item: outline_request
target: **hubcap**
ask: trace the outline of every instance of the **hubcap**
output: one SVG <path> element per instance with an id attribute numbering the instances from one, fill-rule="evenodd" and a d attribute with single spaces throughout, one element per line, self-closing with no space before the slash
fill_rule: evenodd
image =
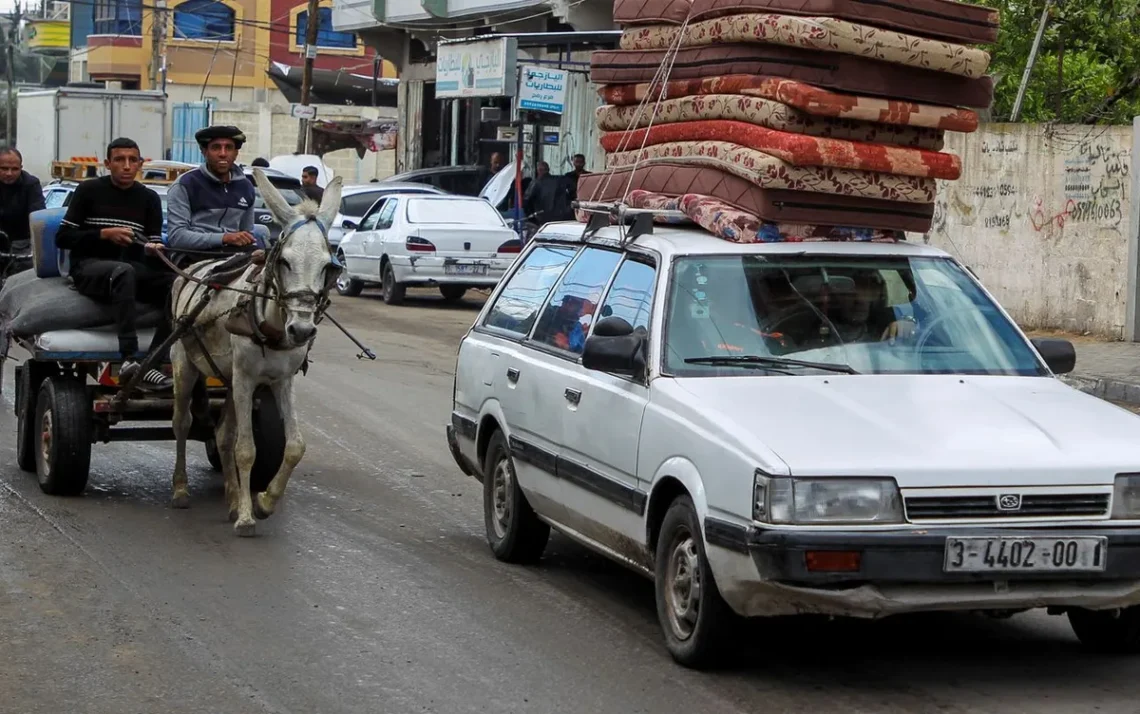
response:
<path id="1" fill-rule="evenodd" d="M 513 475 L 509 458 L 504 457 L 496 464 L 492 478 L 492 487 L 493 525 L 496 536 L 501 539 L 505 537 L 510 526 L 511 512 L 511 495 L 513 488 Z"/>
<path id="2" fill-rule="evenodd" d="M 390 267 L 391 266 L 386 266 L 382 278 L 382 288 L 385 294 L 390 294 L 394 287 L 394 276 Z"/>
<path id="3" fill-rule="evenodd" d="M 669 623 L 674 636 L 681 640 L 686 640 L 691 637 L 698 621 L 701 592 L 701 582 L 700 561 L 696 543 L 691 534 L 683 530 L 675 535 L 668 561 L 664 584 Z"/>
<path id="4" fill-rule="evenodd" d="M 347 276 L 342 273 L 336 280 L 336 285 L 338 289 L 343 292 L 348 291 L 351 279 Z"/>
<path id="5" fill-rule="evenodd" d="M 51 455 L 53 432 L 53 423 L 51 410 L 45 410 L 42 420 L 41 427 L 41 447 L 42 467 L 44 476 L 50 475 L 51 470 Z"/>

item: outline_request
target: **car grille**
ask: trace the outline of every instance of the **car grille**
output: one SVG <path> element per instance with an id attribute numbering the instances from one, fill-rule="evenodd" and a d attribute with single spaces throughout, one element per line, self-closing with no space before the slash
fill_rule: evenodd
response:
<path id="1" fill-rule="evenodd" d="M 1020 508 L 999 509 L 999 495 L 953 496 L 914 496 L 905 498 L 905 505 L 908 518 L 913 521 L 922 520 L 965 519 L 997 519 L 1043 517 L 1103 516 L 1107 513 L 1110 500 L 1109 494 L 1029 494 L 1020 496 Z"/>

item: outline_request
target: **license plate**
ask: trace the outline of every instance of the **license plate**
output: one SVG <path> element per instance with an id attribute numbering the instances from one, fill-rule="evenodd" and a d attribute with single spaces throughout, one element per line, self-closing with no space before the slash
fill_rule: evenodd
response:
<path id="1" fill-rule="evenodd" d="M 1105 571 L 1107 556 L 1107 539 L 1103 537 L 1073 536 L 1059 538 L 1045 537 L 950 537 L 945 540 L 944 572 L 1028 572 Z"/>
<path id="2" fill-rule="evenodd" d="M 486 275 L 487 271 L 487 266 L 478 264 L 446 264 L 444 267 L 445 274 L 452 275 Z"/>

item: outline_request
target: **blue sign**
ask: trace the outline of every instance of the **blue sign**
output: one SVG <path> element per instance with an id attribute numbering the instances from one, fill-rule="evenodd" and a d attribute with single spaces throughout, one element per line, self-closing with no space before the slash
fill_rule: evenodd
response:
<path id="1" fill-rule="evenodd" d="M 519 90 L 519 107 L 523 110 L 541 111 L 557 114 L 563 113 L 566 88 L 569 74 L 566 70 L 548 69 L 532 66 L 522 66 Z"/>

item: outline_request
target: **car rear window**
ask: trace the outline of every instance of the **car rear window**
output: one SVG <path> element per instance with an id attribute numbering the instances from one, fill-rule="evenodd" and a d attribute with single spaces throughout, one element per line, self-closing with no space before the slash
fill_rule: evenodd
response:
<path id="1" fill-rule="evenodd" d="M 341 212 L 344 216 L 363 217 L 379 197 L 383 195 L 383 191 L 369 191 L 346 196 L 342 199 Z"/>
<path id="2" fill-rule="evenodd" d="M 500 215 L 487 201 L 479 200 L 416 199 L 407 200 L 407 221 L 411 223 L 504 225 Z"/>

